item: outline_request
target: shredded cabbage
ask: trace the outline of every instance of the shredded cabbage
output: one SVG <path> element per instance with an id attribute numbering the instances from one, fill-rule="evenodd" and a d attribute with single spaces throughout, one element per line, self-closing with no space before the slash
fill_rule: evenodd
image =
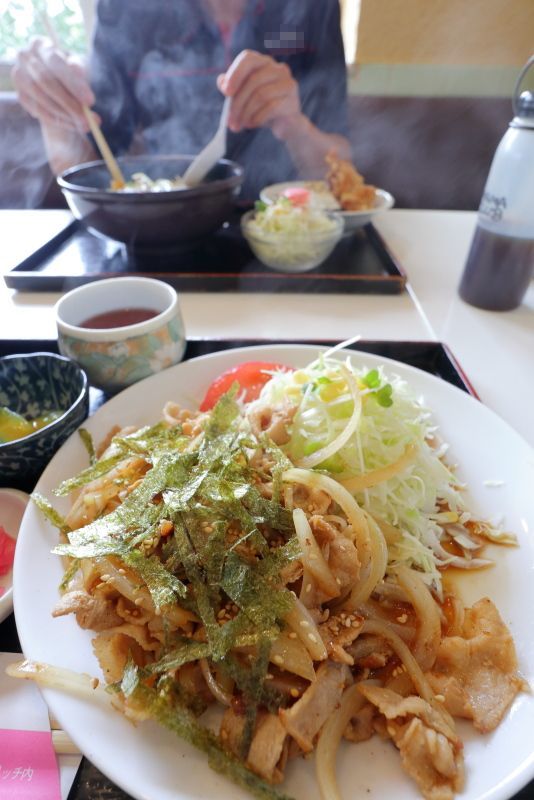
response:
<path id="1" fill-rule="evenodd" d="M 338 226 L 336 221 L 322 211 L 307 205 L 294 205 L 287 197 L 279 197 L 276 202 L 257 211 L 254 217 L 248 224 L 248 229 L 251 234 L 260 238 L 266 235 L 281 234 L 296 236 L 304 236 L 310 233 L 319 234 L 323 232 L 327 234 L 336 232 Z"/>
<path id="2" fill-rule="evenodd" d="M 440 446 L 435 434 L 436 428 L 429 411 L 413 393 L 405 381 L 397 376 L 386 376 L 382 368 L 377 370 L 355 369 L 348 359 L 344 366 L 354 373 L 361 394 L 362 408 L 357 428 L 340 448 L 314 467 L 342 481 L 389 465 L 400 459 L 409 445 L 416 446 L 416 457 L 399 474 L 354 494 L 359 504 L 375 519 L 395 526 L 403 534 L 389 545 L 389 571 L 400 564 L 421 570 L 423 579 L 440 595 L 442 589 L 439 568 L 454 560 L 452 554 L 442 546 L 447 533 L 458 542 L 458 528 L 471 543 L 470 519 L 458 480 L 442 458 L 446 446 Z M 343 364 L 333 359 L 321 357 L 309 366 L 291 373 L 277 373 L 263 388 L 258 404 L 277 405 L 287 403 L 298 406 L 290 430 L 290 440 L 283 448 L 293 463 L 325 447 L 339 437 L 353 415 L 354 402 L 343 374 Z M 462 548 L 464 560 L 470 558 L 470 547 Z M 475 531 L 490 539 L 492 531 Z M 445 509 L 453 515 L 439 514 Z"/>

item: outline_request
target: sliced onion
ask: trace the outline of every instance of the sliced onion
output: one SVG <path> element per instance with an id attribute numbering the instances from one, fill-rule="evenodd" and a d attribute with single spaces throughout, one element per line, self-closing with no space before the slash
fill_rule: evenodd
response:
<path id="1" fill-rule="evenodd" d="M 305 607 L 302 602 L 295 598 L 295 602 L 292 608 L 284 618 L 285 623 L 295 632 L 298 638 L 304 645 L 314 661 L 322 661 L 327 659 L 327 651 L 317 626 L 313 618 Z"/>
<path id="2" fill-rule="evenodd" d="M 328 719 L 321 730 L 318 741 L 316 755 L 316 774 L 321 794 L 322 800 L 342 800 L 335 773 L 335 764 L 338 747 L 344 732 L 351 719 L 365 704 L 366 700 L 359 691 L 360 684 L 356 683 L 345 690 L 338 709 Z"/>
<path id="3" fill-rule="evenodd" d="M 293 518 L 295 529 L 302 551 L 302 561 L 304 570 L 320 588 L 329 600 L 340 595 L 340 589 L 330 569 L 316 540 L 305 513 L 300 507 L 293 510 Z"/>
<path id="4" fill-rule="evenodd" d="M 404 452 L 397 461 L 391 463 L 383 467 L 368 472 L 364 474 L 349 478 L 340 482 L 348 491 L 355 492 L 370 488 L 395 476 L 404 471 L 410 465 L 414 462 L 417 454 L 417 448 L 412 443 L 406 447 Z"/>
<path id="5" fill-rule="evenodd" d="M 357 428 L 360 418 L 362 405 L 360 392 L 356 381 L 352 373 L 345 366 L 340 364 L 339 369 L 345 379 L 351 395 L 354 405 L 353 412 L 344 429 L 339 435 L 326 446 L 307 456 L 305 456 L 295 462 L 298 467 L 309 469 L 319 464 L 323 461 L 331 457 L 346 444 Z"/>
<path id="6" fill-rule="evenodd" d="M 408 596 L 418 618 L 419 622 L 416 639 L 412 648 L 414 656 L 423 671 L 431 669 L 435 661 L 441 640 L 441 621 L 438 607 L 430 591 L 416 571 L 400 565 L 395 571 L 398 583 Z"/>

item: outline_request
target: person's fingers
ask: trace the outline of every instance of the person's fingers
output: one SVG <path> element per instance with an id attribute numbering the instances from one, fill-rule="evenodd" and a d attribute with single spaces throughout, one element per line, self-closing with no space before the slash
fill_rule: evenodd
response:
<path id="1" fill-rule="evenodd" d="M 280 113 L 282 112 L 284 103 L 287 97 L 287 86 L 282 82 L 278 81 L 271 83 L 262 85 L 256 91 L 251 94 L 246 105 L 240 113 L 239 122 L 241 128 L 252 128 L 257 127 L 265 123 L 268 118 L 262 112 L 263 109 L 269 108 L 271 113 L 278 108 Z M 257 121 L 261 118 L 261 122 Z"/>
<path id="2" fill-rule="evenodd" d="M 243 112 L 252 97 L 256 94 L 264 91 L 265 87 L 272 83 L 276 83 L 280 81 L 280 76 L 277 70 L 270 64 L 265 64 L 250 72 L 245 82 L 241 84 L 239 91 L 233 97 L 231 106 L 229 124 L 237 129 L 243 127 Z"/>
<path id="3" fill-rule="evenodd" d="M 77 99 L 80 104 L 91 106 L 95 103 L 95 96 L 89 84 L 84 71 L 80 64 L 65 56 L 57 50 L 52 49 L 46 55 L 46 62 L 48 67 L 59 82 L 72 97 Z"/>
<path id="4" fill-rule="evenodd" d="M 279 97 L 274 97 L 269 101 L 264 103 L 251 114 L 246 123 L 246 127 L 251 129 L 265 126 L 283 113 L 283 102 L 282 105 Z"/>
<path id="5" fill-rule="evenodd" d="M 64 120 L 64 117 L 71 117 L 72 121 L 69 127 L 82 130 L 88 130 L 82 108 L 82 103 L 93 104 L 94 97 L 81 66 L 75 63 L 45 40 L 37 38 L 25 50 L 20 52 L 12 74 L 14 84 L 19 94 L 23 92 L 25 105 L 35 116 L 38 112 L 40 118 Z"/>
<path id="6" fill-rule="evenodd" d="M 14 84 L 23 105 L 32 115 L 43 121 L 52 122 L 61 126 L 82 131 L 87 130 L 87 124 L 80 105 L 66 104 L 57 99 L 56 94 L 48 92 L 48 81 L 38 82 L 39 70 L 31 69 L 19 70 L 15 67 L 12 74 Z"/>
<path id="7" fill-rule="evenodd" d="M 72 117 L 61 113 L 60 111 L 52 111 L 50 105 L 41 104 L 39 100 L 21 90 L 19 93 L 19 99 L 22 105 L 32 117 L 39 119 L 41 123 L 52 125 L 70 130 L 74 130 L 83 133 L 83 131 Z"/>
<path id="8" fill-rule="evenodd" d="M 267 62 L 272 61 L 270 57 L 251 50 L 243 50 L 236 57 L 226 72 L 221 79 L 219 88 L 225 96 L 235 97 L 241 87 L 248 77 L 250 73 L 262 66 Z"/>

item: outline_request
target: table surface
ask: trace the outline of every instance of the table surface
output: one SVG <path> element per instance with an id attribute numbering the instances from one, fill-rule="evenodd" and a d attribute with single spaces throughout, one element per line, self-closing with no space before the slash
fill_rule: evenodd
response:
<path id="1" fill-rule="evenodd" d="M 534 436 L 532 348 L 534 344 L 534 283 L 529 289 L 522 305 L 513 312 L 488 312 L 468 306 L 457 296 L 457 288 L 476 221 L 475 212 L 411 210 L 392 210 L 377 218 L 376 226 L 408 275 L 407 291 L 399 295 L 332 295 L 205 293 L 185 293 L 181 300 L 187 334 L 191 338 L 329 338 L 341 340 L 360 334 L 363 338 L 385 340 L 439 340 L 447 344 L 463 368 L 481 399 L 534 446 Z M 0 282 L 0 339 L 56 338 L 53 308 L 59 294 L 14 292 Z M 30 253 L 48 231 L 57 227 L 69 213 L 65 211 L 0 211 L 0 231 L 3 252 L 0 263 L 0 272 Z"/>

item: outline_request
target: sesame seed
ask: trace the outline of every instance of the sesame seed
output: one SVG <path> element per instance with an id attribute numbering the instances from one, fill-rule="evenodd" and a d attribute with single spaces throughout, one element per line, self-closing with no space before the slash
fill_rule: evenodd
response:
<path id="1" fill-rule="evenodd" d="M 292 697 L 297 698 L 300 696 L 300 692 L 295 688 L 291 688 L 290 693 Z"/>
<path id="2" fill-rule="evenodd" d="M 123 568 L 119 568 L 118 571 L 119 574 L 124 575 L 126 574 L 126 572 Z"/>
<path id="3" fill-rule="evenodd" d="M 289 633 L 289 638 L 291 639 L 295 639 L 297 638 L 297 634 L 293 631 Z"/>
<path id="4" fill-rule="evenodd" d="M 305 628 L 310 626 L 310 624 L 309 622 L 305 620 L 301 620 L 299 624 L 303 627 Z"/>
<path id="5" fill-rule="evenodd" d="M 273 659 L 274 663 L 280 665 L 284 663 L 284 659 L 279 655 L 275 655 Z"/>
<path id="6" fill-rule="evenodd" d="M 312 586 L 311 584 L 307 584 L 306 589 L 306 593 L 307 593 L 311 592 L 312 588 Z"/>
<path id="7" fill-rule="evenodd" d="M 108 574 L 102 574 L 100 578 L 102 582 L 106 582 L 110 580 L 111 576 Z"/>
<path id="8" fill-rule="evenodd" d="M 308 637 L 313 643 L 317 643 L 317 638 L 314 634 L 310 633 L 308 633 Z"/>
<path id="9" fill-rule="evenodd" d="M 143 599 L 141 598 L 136 598 L 136 600 L 134 602 L 135 605 L 138 606 L 142 605 L 143 601 Z"/>
<path id="10" fill-rule="evenodd" d="M 340 587 L 341 585 L 341 581 L 339 577 L 336 577 L 336 582 Z"/>

